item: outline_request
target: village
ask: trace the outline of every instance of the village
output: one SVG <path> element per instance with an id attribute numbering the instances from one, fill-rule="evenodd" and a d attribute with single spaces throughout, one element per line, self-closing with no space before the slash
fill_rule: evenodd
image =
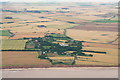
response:
<path id="1" fill-rule="evenodd" d="M 78 41 L 71 39 L 73 38 L 68 37 L 63 34 L 52 34 L 48 35 L 44 36 L 46 37 L 40 38 L 33 38 L 27 41 L 29 42 L 26 42 L 26 49 L 37 49 L 38 51 L 38 58 L 43 59 L 47 59 L 51 62 L 53 61 L 49 58 L 49 56 L 50 58 L 52 54 L 52 56 L 53 57 L 62 56 L 70 56 L 74 57 L 73 60 L 74 64 L 75 62 L 75 58 L 76 60 L 77 56 L 87 56 L 91 57 L 94 55 L 88 54 L 90 55 L 83 53 L 84 52 L 80 49 L 82 49 L 82 41 Z M 60 65 L 61 63 L 64 64 L 61 62 L 62 63 L 58 62 Z M 51 54 L 50 56 L 49 54 Z"/>

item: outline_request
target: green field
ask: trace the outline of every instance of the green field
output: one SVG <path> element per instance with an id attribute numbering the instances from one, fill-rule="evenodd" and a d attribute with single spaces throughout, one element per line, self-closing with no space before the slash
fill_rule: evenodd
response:
<path id="1" fill-rule="evenodd" d="M 66 35 L 62 34 L 53 34 L 50 36 L 57 37 L 66 37 Z"/>
<path id="2" fill-rule="evenodd" d="M 3 40 L 2 43 L 2 50 L 21 50 L 25 48 L 25 44 L 27 40 Z"/>
<path id="3" fill-rule="evenodd" d="M 61 23 L 57 25 L 55 24 L 47 25 L 47 28 L 52 28 L 61 29 L 65 29 L 75 27 L 79 25 L 77 24 L 67 24 L 69 23 L 63 24 Z"/>
<path id="4" fill-rule="evenodd" d="M 106 23 L 111 23 L 120 22 L 119 20 L 113 20 L 105 19 L 101 19 L 99 20 L 94 20 L 93 22 Z"/>
<path id="5" fill-rule="evenodd" d="M 10 36 L 12 34 L 7 30 L 0 30 L 0 36 Z"/>

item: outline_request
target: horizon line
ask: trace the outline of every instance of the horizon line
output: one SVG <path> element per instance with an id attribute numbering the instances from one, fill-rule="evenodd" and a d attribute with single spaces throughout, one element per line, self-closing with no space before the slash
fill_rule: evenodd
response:
<path id="1" fill-rule="evenodd" d="M 119 4 L 120 1 L 118 0 L 83 0 L 85 1 L 81 0 L 1 0 L 0 2 L 118 2 Z"/>
<path id="2" fill-rule="evenodd" d="M 1 2 L 22 2 L 20 3 L 29 2 L 27 3 L 36 2 L 70 2 L 68 1 L 0 1 Z M 97 2 L 100 3 L 98 2 L 103 3 L 109 3 L 110 2 L 115 3 L 119 3 L 120 1 L 105 1 L 107 2 L 101 1 L 94 1 L 96 2 L 91 1 L 85 2 L 87 1 L 82 1 L 81 0 L 81 4 L 83 2 L 90 3 L 88 2 L 95 3 Z M 69 1 L 72 2 L 80 2 L 80 1 Z"/>

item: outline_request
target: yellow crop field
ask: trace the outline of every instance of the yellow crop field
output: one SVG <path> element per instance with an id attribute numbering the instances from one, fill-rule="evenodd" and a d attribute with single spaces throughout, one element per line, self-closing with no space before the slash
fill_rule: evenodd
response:
<path id="1" fill-rule="evenodd" d="M 114 55 L 118 56 L 118 48 L 111 48 L 99 47 L 83 47 L 83 50 L 89 50 L 94 51 L 107 52 L 107 54 Z"/>
<path id="2" fill-rule="evenodd" d="M 108 54 L 104 54 L 96 53 L 85 52 L 85 54 L 91 54 L 94 56 L 92 57 L 78 56 L 78 59 L 76 61 L 76 65 L 118 65 L 118 56 L 109 54 L 108 52 Z"/>
<path id="3" fill-rule="evenodd" d="M 10 38 L 10 39 L 14 39 L 25 38 L 35 38 L 40 37 L 44 37 L 44 33 L 32 33 L 28 32 L 30 33 L 16 33 L 15 36 Z"/>
<path id="4" fill-rule="evenodd" d="M 67 36 L 71 37 L 76 40 L 83 41 L 93 42 L 102 43 L 107 43 L 112 41 L 116 38 L 118 33 L 116 32 L 102 31 L 91 31 L 81 30 L 71 29 L 67 29 Z M 102 34 L 109 34 L 106 36 L 102 36 Z M 79 35 L 78 36 L 78 34 L 79 34 Z"/>
<path id="5" fill-rule="evenodd" d="M 25 26 L 19 27 L 5 28 L 5 30 L 9 30 L 8 29 L 14 34 L 16 34 L 12 37 L 9 38 L 12 39 L 17 39 L 26 37 L 30 38 L 39 37 L 43 37 L 43 36 L 47 34 L 45 33 L 58 33 L 63 34 L 63 30 L 60 30 L 52 28 L 40 28 L 33 25 L 29 25 L 31 26 L 27 26 L 23 27 Z"/>

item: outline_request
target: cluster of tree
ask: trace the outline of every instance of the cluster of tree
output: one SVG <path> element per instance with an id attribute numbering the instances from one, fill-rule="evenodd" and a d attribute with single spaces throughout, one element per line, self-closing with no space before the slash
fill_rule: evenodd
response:
<path id="1" fill-rule="evenodd" d="M 46 35 L 46 36 L 42 38 L 38 37 L 40 38 L 31 38 L 27 43 L 28 45 L 32 43 L 33 44 L 34 42 L 34 49 L 37 49 L 41 51 L 41 56 L 38 57 L 40 58 L 43 59 L 41 58 L 46 58 L 47 56 L 47 54 L 51 53 L 60 55 L 64 55 L 77 56 L 77 55 L 82 56 L 91 56 L 91 57 L 94 55 L 87 55 L 83 53 L 82 46 L 82 41 L 77 41 L 72 39 L 67 36 L 59 34 L 53 34 L 49 35 Z M 62 44 L 58 42 L 59 43 L 54 43 L 52 42 L 57 42 L 57 40 L 61 40 L 65 39 L 65 38 L 69 40 L 64 40 L 66 41 L 61 43 L 64 45 L 60 45 Z M 67 51 L 73 51 L 73 53 L 67 53 Z M 65 45 L 66 44 L 68 45 Z"/>
<path id="2" fill-rule="evenodd" d="M 4 12 L 8 12 L 19 13 L 23 11 L 10 10 L 1 10 Z"/>
<path id="3" fill-rule="evenodd" d="M 48 27 L 44 25 L 39 25 L 36 27 L 46 27 L 44 28 Z"/>
<path id="4" fill-rule="evenodd" d="M 70 8 L 57 8 L 58 10 L 62 9 L 67 10 Z"/>
<path id="5" fill-rule="evenodd" d="M 14 19 L 11 17 L 6 17 L 3 19 Z"/>
<path id="6" fill-rule="evenodd" d="M 1 21 L 0 24 L 3 24 Z"/>
<path id="7" fill-rule="evenodd" d="M 43 16 L 41 17 L 38 18 L 47 18 Z"/>
<path id="8" fill-rule="evenodd" d="M 65 36 L 57 36 L 47 35 L 49 36 L 44 36 L 46 37 L 55 39 L 64 40 L 72 40 L 72 38 Z"/>
<path id="9" fill-rule="evenodd" d="M 4 12 L 9 12 L 18 13 L 25 12 L 34 13 L 38 13 L 47 12 L 51 12 L 47 10 L 26 10 L 22 11 L 14 10 L 1 10 Z"/>
<path id="10" fill-rule="evenodd" d="M 76 51 L 78 55 L 83 55 L 81 50 L 82 48 L 82 42 L 78 41 L 73 41 L 75 40 L 71 41 L 69 40 L 63 44 L 67 44 L 65 43 L 69 44 L 69 43 L 72 45 L 64 46 L 63 46 L 58 43 L 53 43 L 51 42 L 56 41 L 54 38 L 50 37 L 42 37 L 44 38 L 39 38 L 35 39 L 37 38 L 31 40 L 31 41 L 28 42 L 28 43 L 32 41 L 33 43 L 34 41 L 35 49 L 39 49 L 43 52 L 41 53 L 47 53 L 52 52 L 50 53 L 55 53 L 55 52 L 60 55 L 67 55 L 63 52 L 70 51 Z"/>
<path id="11" fill-rule="evenodd" d="M 34 13 L 38 13 L 47 12 L 51 12 L 47 10 L 26 10 L 26 12 Z"/>
<path id="12" fill-rule="evenodd" d="M 48 57 L 46 54 L 42 54 L 38 56 L 38 58 L 42 59 L 46 59 L 49 60 L 52 64 L 53 61 L 49 58 Z"/>
<path id="13" fill-rule="evenodd" d="M 9 23 L 15 23 L 13 22 L 6 22 Z"/>
<path id="14" fill-rule="evenodd" d="M 38 58 L 43 59 L 49 60 L 51 63 L 51 64 L 55 65 L 56 64 L 71 65 L 74 65 L 75 63 L 76 58 L 77 60 L 77 56 L 92 56 L 90 57 L 94 56 L 90 54 L 91 55 L 88 55 L 84 54 L 82 50 L 81 51 L 82 47 L 82 41 L 77 41 L 70 38 L 71 39 L 67 40 L 64 40 L 66 41 L 62 43 L 65 44 L 69 44 L 66 46 L 62 45 L 61 46 L 59 42 L 57 43 L 52 43 L 55 42 L 59 39 L 59 40 L 65 38 L 69 38 L 69 37 L 63 35 L 57 34 L 52 34 L 50 35 L 46 35 L 45 37 L 41 38 L 32 38 L 28 40 L 27 44 L 30 45 L 28 44 L 33 44 L 34 42 L 34 48 L 37 49 L 38 49 L 38 54 L 39 54 Z M 68 63 L 66 62 L 60 61 L 59 63 L 58 61 L 56 62 L 49 58 L 48 54 L 51 53 L 59 55 L 63 55 L 66 56 L 64 55 L 74 56 L 74 59 Z M 67 53 L 65 52 L 70 52 L 68 51 L 72 51 L 72 53 Z"/>
<path id="15" fill-rule="evenodd" d="M 69 21 L 66 22 L 70 23 L 75 24 L 75 22 Z"/>

